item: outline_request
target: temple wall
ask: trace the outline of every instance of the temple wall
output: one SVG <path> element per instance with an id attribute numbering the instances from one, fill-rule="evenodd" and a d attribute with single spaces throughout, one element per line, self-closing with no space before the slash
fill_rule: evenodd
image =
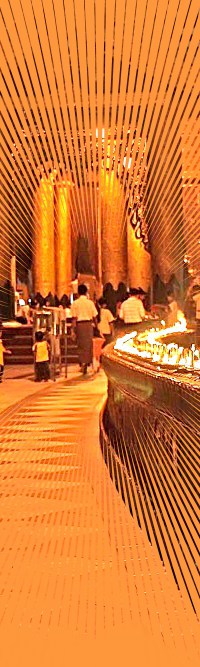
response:
<path id="1" fill-rule="evenodd" d="M 183 276 L 183 265 L 185 250 L 185 242 L 183 230 L 184 217 L 183 206 L 182 177 L 182 158 L 180 142 L 179 143 L 179 152 L 176 158 L 176 166 L 174 172 L 171 188 L 169 186 L 169 175 L 168 170 L 163 171 L 162 179 L 155 195 L 151 183 L 151 189 L 148 193 L 147 221 L 149 230 L 149 237 L 152 259 L 152 264 L 154 275 L 158 274 L 162 282 L 167 284 L 173 273 L 175 275 L 182 290 Z M 151 182 L 152 174 L 148 174 L 149 183 Z"/>

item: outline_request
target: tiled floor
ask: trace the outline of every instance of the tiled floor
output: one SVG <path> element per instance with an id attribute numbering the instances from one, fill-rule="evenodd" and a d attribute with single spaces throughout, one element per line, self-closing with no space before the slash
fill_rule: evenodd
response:
<path id="1" fill-rule="evenodd" d="M 192 609 L 176 587 L 171 573 L 165 570 L 158 555 L 129 513 L 111 481 L 100 450 L 98 439 L 98 425 L 99 413 L 106 396 L 105 375 L 101 371 L 97 376 L 84 379 L 78 376 L 68 381 L 46 388 L 35 396 L 28 397 L 15 409 L 0 413 L 0 485 L 1 507 L 0 550 L 0 650 L 2 667 L 22 667 L 30 665 L 45 667 L 86 664 L 131 665 L 197 665 L 197 621 Z"/>
<path id="2" fill-rule="evenodd" d="M 43 383 L 39 384 L 34 382 L 34 372 L 33 365 L 9 365 L 5 365 L 3 380 L 2 384 L 0 386 L 0 413 L 4 410 L 16 404 L 16 401 L 20 401 L 29 396 L 42 390 L 44 387 Z M 68 378 L 77 377 L 77 370 L 78 366 L 74 365 L 68 365 Z M 64 379 L 64 368 L 62 371 L 61 377 L 56 378 L 56 384 Z M 48 383 L 55 385 L 52 380 Z"/>

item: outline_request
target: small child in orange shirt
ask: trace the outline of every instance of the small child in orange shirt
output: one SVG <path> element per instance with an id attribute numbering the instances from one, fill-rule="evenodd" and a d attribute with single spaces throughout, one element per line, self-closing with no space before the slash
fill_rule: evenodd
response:
<path id="1" fill-rule="evenodd" d="M 2 381 L 2 379 L 4 371 L 4 354 L 8 354 L 11 355 L 12 353 L 12 352 L 4 347 L 2 339 L 2 331 L 0 328 L 0 384 Z"/>
<path id="2" fill-rule="evenodd" d="M 50 347 L 48 343 L 44 338 L 44 335 L 42 331 L 37 331 L 35 335 L 35 343 L 32 348 L 34 352 L 35 366 L 35 381 L 39 382 L 43 380 L 47 382 L 50 378 L 49 359 L 49 353 Z"/>

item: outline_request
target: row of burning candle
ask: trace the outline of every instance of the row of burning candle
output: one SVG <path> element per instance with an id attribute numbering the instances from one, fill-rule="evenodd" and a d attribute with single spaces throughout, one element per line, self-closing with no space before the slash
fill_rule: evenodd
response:
<path id="1" fill-rule="evenodd" d="M 200 349 L 195 346 L 193 343 L 189 349 L 174 343 L 164 344 L 157 339 L 167 335 L 185 331 L 186 329 L 186 321 L 177 323 L 169 329 L 153 329 L 143 332 L 138 335 L 136 331 L 126 335 L 116 341 L 115 348 L 116 350 L 127 352 L 151 361 L 157 364 L 183 367 L 183 369 L 200 370 Z"/>
<path id="2" fill-rule="evenodd" d="M 148 359 L 158 364 L 159 363 L 166 365 L 170 365 L 174 366 L 178 365 L 184 367 L 182 368 L 200 369 L 200 350 L 193 345 L 189 349 L 174 343 L 164 344 L 158 341 L 149 343 L 148 341 L 136 342 L 132 338 L 131 352 L 144 359 Z M 130 346 L 131 341 L 129 341 Z"/>

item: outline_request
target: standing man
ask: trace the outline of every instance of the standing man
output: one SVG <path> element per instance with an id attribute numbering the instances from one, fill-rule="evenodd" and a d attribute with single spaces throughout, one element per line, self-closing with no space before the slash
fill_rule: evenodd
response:
<path id="1" fill-rule="evenodd" d="M 72 324 L 72 337 L 76 335 L 78 348 L 79 362 L 82 371 L 84 375 L 87 373 L 87 367 L 92 363 L 93 357 L 93 321 L 97 326 L 97 310 L 92 300 L 87 297 L 87 288 L 85 284 L 80 284 L 78 287 L 78 299 L 74 301 L 71 308 Z"/>
<path id="2" fill-rule="evenodd" d="M 120 319 L 122 319 L 127 326 L 127 329 L 131 328 L 135 324 L 141 323 L 145 318 L 145 312 L 143 304 L 139 296 L 139 290 L 134 288 L 130 288 L 130 294 L 127 300 L 122 303 L 119 315 Z"/>

